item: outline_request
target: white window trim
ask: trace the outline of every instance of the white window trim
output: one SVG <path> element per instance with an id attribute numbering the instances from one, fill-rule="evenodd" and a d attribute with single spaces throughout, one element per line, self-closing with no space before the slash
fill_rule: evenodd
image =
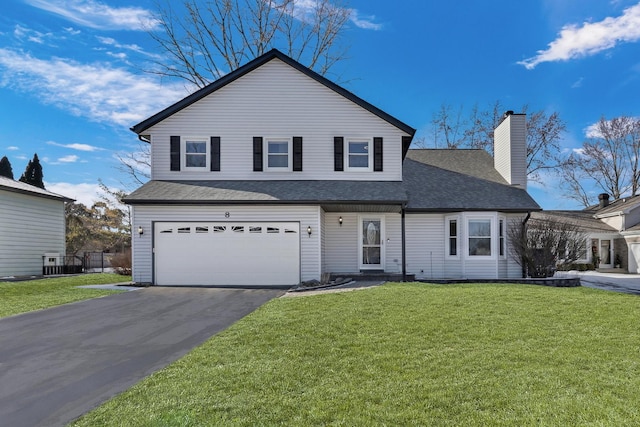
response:
<path id="1" fill-rule="evenodd" d="M 344 154 L 344 170 L 348 172 L 368 172 L 373 171 L 373 138 L 369 137 L 345 137 L 344 141 L 345 145 Z M 367 142 L 368 158 L 368 167 L 349 167 L 349 146 L 350 142 Z"/>
<path id="2" fill-rule="evenodd" d="M 292 137 L 264 137 L 263 148 L 263 162 L 264 166 L 263 170 L 267 172 L 291 172 L 293 169 L 293 156 Z M 269 167 L 269 152 L 268 150 L 270 142 L 287 142 L 287 167 Z"/>
<path id="3" fill-rule="evenodd" d="M 470 215 L 465 215 L 464 220 L 464 227 L 465 231 L 464 236 L 464 242 L 462 250 L 464 251 L 464 256 L 466 260 L 494 260 L 498 258 L 499 249 L 498 245 L 497 214 L 490 215 L 472 214 Z M 484 221 L 489 220 L 491 228 L 490 235 L 491 243 L 490 241 L 491 255 L 469 255 L 469 241 L 470 237 L 469 228 L 469 221 L 477 221 L 475 220 Z"/>
<path id="4" fill-rule="evenodd" d="M 385 236 L 385 215 L 358 215 L 358 252 L 359 250 L 358 259 L 359 269 L 364 270 L 371 269 L 375 270 L 380 269 L 386 270 L 386 259 Z M 365 220 L 380 220 L 380 241 L 381 243 L 380 248 L 381 252 L 380 257 L 380 266 L 363 264 L 363 234 L 362 225 Z"/>
<path id="5" fill-rule="evenodd" d="M 497 243 L 497 254 L 499 258 L 503 260 L 507 258 L 508 250 L 508 222 L 506 217 L 502 216 L 498 216 L 497 227 L 496 231 Z M 504 254 L 500 255 L 500 222 L 502 222 L 503 228 L 503 233 L 502 238 L 504 247 L 503 248 L 503 253 Z"/>
<path id="6" fill-rule="evenodd" d="M 463 224 L 459 215 L 454 215 L 450 216 L 445 216 L 445 257 L 447 259 L 456 260 L 460 259 L 461 247 L 461 238 L 462 224 Z M 456 255 L 450 255 L 450 222 L 456 220 L 457 233 L 456 238 Z"/>
<path id="7" fill-rule="evenodd" d="M 180 160 L 181 164 L 181 171 L 192 171 L 196 172 L 205 171 L 209 171 L 211 162 L 211 149 L 209 139 L 209 137 L 195 136 L 191 136 L 189 137 L 181 137 L 181 156 Z M 199 167 L 187 166 L 187 154 L 186 145 L 188 141 L 191 142 L 204 142 L 205 146 L 205 167 Z"/>

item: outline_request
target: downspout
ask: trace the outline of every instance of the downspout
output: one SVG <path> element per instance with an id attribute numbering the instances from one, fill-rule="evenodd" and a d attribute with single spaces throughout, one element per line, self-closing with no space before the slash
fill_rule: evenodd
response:
<path id="1" fill-rule="evenodd" d="M 405 235 L 406 231 L 405 224 L 405 204 L 401 204 L 401 247 L 402 269 L 402 281 L 406 283 L 406 240 Z"/>
<path id="2" fill-rule="evenodd" d="M 521 225 L 521 236 L 524 238 L 526 235 L 526 225 L 531 216 L 531 212 L 527 212 L 527 214 Z M 524 259 L 524 255 L 521 258 L 522 266 L 521 264 L 522 272 L 522 278 L 526 278 L 527 277 L 526 264 Z"/>

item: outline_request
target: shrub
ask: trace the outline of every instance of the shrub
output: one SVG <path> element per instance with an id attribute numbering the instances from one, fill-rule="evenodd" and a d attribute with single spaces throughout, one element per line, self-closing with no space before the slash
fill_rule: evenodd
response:
<path id="1" fill-rule="evenodd" d="M 114 254 L 111 260 L 111 265 L 116 273 L 122 275 L 131 275 L 132 271 L 131 251 L 132 250 L 128 249 L 123 252 Z"/>

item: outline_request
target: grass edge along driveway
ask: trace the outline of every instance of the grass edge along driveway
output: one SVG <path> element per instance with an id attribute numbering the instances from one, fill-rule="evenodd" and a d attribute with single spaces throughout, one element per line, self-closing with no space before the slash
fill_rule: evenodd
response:
<path id="1" fill-rule="evenodd" d="M 585 288 L 556 288 L 528 285 L 456 285 L 388 284 L 368 290 L 273 300 L 178 361 L 156 373 L 77 421 L 74 426 L 116 425 L 139 426 L 266 425 L 623 425 L 640 424 L 640 328 L 640 297 Z"/>
<path id="2" fill-rule="evenodd" d="M 78 288 L 78 286 L 100 284 L 118 283 L 130 281 L 132 277 L 108 273 L 83 274 L 82 275 L 58 277 L 16 282 L 0 282 L 0 318 L 69 303 L 107 295 L 119 292 L 111 290 L 90 289 Z"/>

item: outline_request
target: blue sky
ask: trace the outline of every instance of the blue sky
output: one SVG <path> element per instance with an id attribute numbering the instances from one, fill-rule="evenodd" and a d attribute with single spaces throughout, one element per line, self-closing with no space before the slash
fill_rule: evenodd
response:
<path id="1" fill-rule="evenodd" d="M 558 111 L 569 127 L 561 143 L 564 151 L 579 148 L 589 127 L 603 116 L 610 118 L 621 115 L 638 116 L 640 87 L 640 2 L 636 0 L 587 0 L 491 1 L 350 0 L 351 16 L 343 41 L 349 48 L 349 58 L 334 68 L 332 78 L 361 97 L 417 129 L 417 136 L 428 136 L 432 116 L 442 104 L 471 108 L 474 104 L 488 108 L 498 100 L 507 109 L 519 110 L 526 103 L 534 110 Z M 135 151 L 139 142 L 128 128 L 188 94 L 183 81 L 161 80 L 143 71 L 160 53 L 144 28 L 153 25 L 154 0 L 4 0 L 0 20 L 0 156 L 8 155 L 17 179 L 36 151 L 43 162 L 46 188 L 89 204 L 96 196 L 98 179 L 117 189 L 126 178 L 118 169 L 118 154 Z M 580 207 L 562 195 L 555 179 L 547 176 L 544 184 L 530 183 L 530 192 L 544 209 L 564 209 Z"/>

